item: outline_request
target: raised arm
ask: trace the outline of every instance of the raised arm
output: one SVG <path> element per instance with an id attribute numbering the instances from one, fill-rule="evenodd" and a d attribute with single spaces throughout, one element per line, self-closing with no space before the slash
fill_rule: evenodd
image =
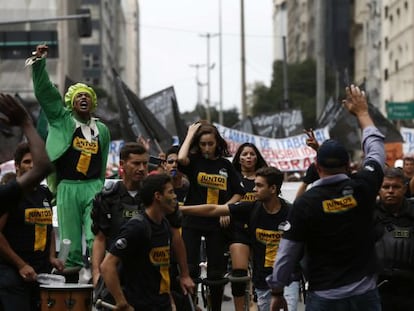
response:
<path id="1" fill-rule="evenodd" d="M 364 158 L 364 163 L 370 160 L 373 160 L 377 162 L 383 167 L 385 162 L 384 137 L 376 127 L 368 111 L 368 105 L 364 91 L 362 91 L 356 86 L 352 85 L 346 88 L 346 98 L 343 102 L 344 106 L 351 114 L 355 115 L 363 132 L 362 139 L 362 146 L 365 157 Z"/>
<path id="2" fill-rule="evenodd" d="M 32 68 L 32 76 L 35 95 L 45 114 L 49 123 L 60 122 L 62 117 L 65 112 L 64 107 L 62 103 L 62 98 L 58 90 L 55 86 L 50 80 L 48 73 L 46 69 L 46 58 L 48 47 L 45 45 L 37 45 L 35 55 L 31 58 L 33 59 Z"/>
<path id="3" fill-rule="evenodd" d="M 360 90 L 359 87 L 352 84 L 352 85 L 346 88 L 346 99 L 343 100 L 343 105 L 351 114 L 355 115 L 357 119 L 362 130 L 369 126 L 374 126 L 374 123 L 368 112 L 368 104 L 366 99 L 365 92 Z"/>
<path id="4" fill-rule="evenodd" d="M 178 161 L 180 165 L 186 166 L 190 163 L 189 157 L 189 153 L 191 144 L 194 136 L 201 124 L 200 122 L 196 122 L 196 123 L 190 125 L 188 129 L 187 134 L 178 154 Z"/>
<path id="5" fill-rule="evenodd" d="M 33 168 L 26 173 L 19 177 L 17 177 L 17 181 L 25 192 L 29 190 L 40 183 L 52 170 L 52 165 L 46 152 L 44 142 L 34 127 L 31 119 L 25 108 L 12 96 L 4 94 L 0 94 L 0 111 L 8 118 L 3 120 L 4 122 L 12 126 L 20 126 L 29 143 L 33 161 Z"/>

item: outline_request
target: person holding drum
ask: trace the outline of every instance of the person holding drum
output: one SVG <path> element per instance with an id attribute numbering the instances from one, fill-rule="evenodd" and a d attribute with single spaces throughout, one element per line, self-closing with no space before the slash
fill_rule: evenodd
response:
<path id="1" fill-rule="evenodd" d="M 129 310 L 167 311 L 172 310 L 170 296 L 170 279 L 169 274 L 171 243 L 172 235 L 170 226 L 164 215 L 172 213 L 176 208 L 177 202 L 171 177 L 165 174 L 149 175 L 143 180 L 140 193 L 141 199 L 145 207 L 145 212 L 134 217 L 124 225 L 101 265 L 101 274 L 109 291 L 116 301 L 117 310 Z M 124 291 L 121 290 L 120 279 L 122 279 Z M 118 275 L 118 266 L 122 262 L 121 270 Z M 191 292 L 192 288 L 187 289 Z"/>
<path id="2" fill-rule="evenodd" d="M 53 267 L 59 270 L 63 270 L 63 263 L 56 258 L 55 247 L 55 236 L 52 224 L 52 195 L 47 187 L 42 185 L 38 185 L 28 193 L 8 212 L 0 216 L 0 300 L 4 311 L 35 311 L 39 310 L 40 293 L 38 285 L 35 281 L 38 273 L 49 273 Z M 18 145 L 14 157 L 17 179 L 32 170 L 33 162 L 29 144 L 25 142 Z"/>

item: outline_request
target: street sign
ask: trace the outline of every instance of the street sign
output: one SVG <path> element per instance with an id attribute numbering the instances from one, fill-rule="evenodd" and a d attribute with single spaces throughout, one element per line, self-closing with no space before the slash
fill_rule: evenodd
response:
<path id="1" fill-rule="evenodd" d="M 399 120 L 410 119 L 414 119 L 414 101 L 410 101 L 412 102 L 387 102 L 386 105 L 387 115 L 390 120 Z"/>

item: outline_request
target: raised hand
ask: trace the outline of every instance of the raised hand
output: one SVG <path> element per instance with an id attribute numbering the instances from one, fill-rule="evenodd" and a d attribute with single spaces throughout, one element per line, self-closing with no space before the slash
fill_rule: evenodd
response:
<path id="1" fill-rule="evenodd" d="M 346 88 L 346 98 L 342 102 L 346 109 L 352 114 L 356 116 L 363 114 L 368 113 L 368 105 L 367 100 L 365 94 L 365 92 L 359 89 L 359 87 L 352 84 L 351 86 L 347 87 Z"/>
<path id="2" fill-rule="evenodd" d="M 316 151 L 318 151 L 319 147 L 319 144 L 315 137 L 315 136 L 314 132 L 312 128 L 308 129 L 310 130 L 306 130 L 305 128 L 304 132 L 308 137 L 306 140 L 306 145 L 310 147 Z"/>
<path id="3" fill-rule="evenodd" d="M 11 96 L 11 95 L 0 93 L 0 111 L 7 118 L 1 117 L 0 118 L 3 122 L 11 126 L 21 126 L 24 122 L 32 121 L 28 113 L 24 107 L 20 104 L 16 98 Z"/>
<path id="4" fill-rule="evenodd" d="M 45 44 L 41 44 L 36 47 L 36 51 L 32 53 L 38 58 L 46 57 L 47 55 L 48 50 L 48 46 Z"/>

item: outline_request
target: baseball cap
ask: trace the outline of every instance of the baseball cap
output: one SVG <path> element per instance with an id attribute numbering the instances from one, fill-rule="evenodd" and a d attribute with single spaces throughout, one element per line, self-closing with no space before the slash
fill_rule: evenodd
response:
<path id="1" fill-rule="evenodd" d="M 342 167 L 348 165 L 350 159 L 347 151 L 344 146 L 337 141 L 332 139 L 329 139 L 322 143 L 318 150 L 317 155 L 317 161 L 320 166 L 327 168 L 337 168 Z"/>

